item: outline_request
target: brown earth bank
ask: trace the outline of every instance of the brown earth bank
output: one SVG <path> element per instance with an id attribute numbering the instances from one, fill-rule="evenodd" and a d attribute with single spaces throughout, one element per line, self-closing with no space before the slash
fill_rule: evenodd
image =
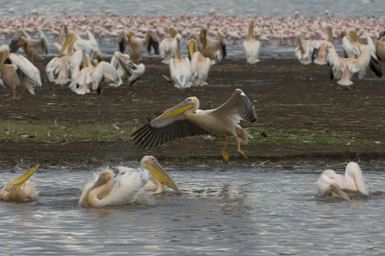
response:
<path id="1" fill-rule="evenodd" d="M 257 122 L 252 124 L 241 122 L 243 127 L 253 127 L 257 132 L 252 143 L 242 146 L 250 159 L 245 161 L 238 155 L 234 143 L 229 148 L 231 164 L 262 164 L 268 162 L 288 162 L 292 163 L 320 161 L 336 161 L 340 162 L 352 160 L 373 161 L 385 161 L 385 80 L 376 78 L 370 70 L 364 80 L 353 79 L 352 90 L 342 90 L 336 85 L 336 81 L 329 81 L 329 71 L 327 66 L 301 65 L 294 59 L 263 59 L 255 65 L 247 65 L 243 59 L 227 59 L 213 66 L 210 72 L 207 86 L 201 88 L 177 89 L 161 75 L 169 75 L 168 66 L 160 63 L 159 58 L 146 58 L 142 61 L 146 66 L 146 74 L 132 86 L 124 85 L 118 88 L 105 87 L 103 94 L 76 95 L 66 86 L 59 86 L 49 83 L 44 71 L 44 65 L 49 61 L 48 57 L 44 62 L 38 64 L 42 77 L 43 87 L 33 96 L 24 91 L 22 100 L 11 101 L 12 93 L 10 88 L 0 88 L 0 122 L 15 122 L 25 124 L 52 124 L 63 123 L 67 125 L 96 124 L 110 125 L 131 124 L 134 129 L 146 123 L 148 118 L 154 118 L 164 110 L 175 105 L 187 97 L 194 96 L 199 97 L 201 109 L 214 108 L 226 101 L 232 94 L 235 88 L 241 88 L 254 104 L 258 117 Z M 221 140 L 204 137 L 194 137 L 169 143 L 147 151 L 138 150 L 131 140 L 99 141 L 95 140 L 77 141 L 70 140 L 50 141 L 33 141 L 28 138 L 17 140 L 4 139 L 0 141 L 0 167 L 21 166 L 38 163 L 48 166 L 62 165 L 70 167 L 111 165 L 138 159 L 147 154 L 152 154 L 160 160 L 179 163 L 221 163 L 220 156 L 222 145 Z M 343 134 L 363 143 L 309 143 L 305 141 L 281 142 L 272 139 L 278 133 L 289 133 L 308 133 Z M 264 139 L 264 143 L 259 143 L 259 137 Z M 268 137 L 259 136 L 263 131 Z"/>

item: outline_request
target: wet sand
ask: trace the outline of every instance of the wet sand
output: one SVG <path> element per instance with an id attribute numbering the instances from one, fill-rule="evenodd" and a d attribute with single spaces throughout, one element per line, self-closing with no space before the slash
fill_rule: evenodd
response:
<path id="1" fill-rule="evenodd" d="M 370 70 L 364 80 L 353 79 L 354 84 L 351 90 L 340 90 L 335 81 L 330 81 L 328 67 L 311 65 L 307 66 L 301 65 L 294 59 L 265 59 L 253 66 L 247 65 L 243 59 L 227 59 L 213 66 L 209 74 L 208 87 L 178 90 L 161 76 L 169 75 L 168 66 L 160 63 L 159 58 L 147 58 L 142 60 L 146 67 L 146 74 L 133 86 L 124 85 L 118 88 L 106 87 L 102 95 L 92 94 L 84 96 L 75 95 L 69 88 L 50 84 L 44 72 L 44 65 L 49 59 L 38 65 L 42 75 L 43 87 L 33 96 L 25 92 L 21 100 L 11 102 L 12 93 L 10 88 L 0 88 L 0 120 L 34 124 L 58 123 L 73 124 L 130 124 L 137 128 L 146 123 L 148 118 L 154 118 L 164 110 L 178 103 L 188 96 L 197 96 L 200 100 L 202 109 L 213 108 L 225 102 L 232 94 L 235 88 L 240 88 L 246 93 L 253 103 L 258 116 L 257 122 L 253 124 L 242 122 L 243 127 L 255 127 L 259 134 L 263 132 L 267 135 L 267 142 L 258 144 L 258 135 L 250 144 L 241 146 L 249 156 L 249 160 L 245 161 L 238 155 L 234 144 L 229 146 L 230 162 L 237 164 L 260 164 L 268 161 L 273 162 L 288 161 L 295 163 L 303 161 L 312 161 L 385 160 L 385 103 L 385 80 L 376 78 Z M 53 166 L 57 165 L 74 166 L 96 166 L 117 164 L 132 160 L 139 160 L 144 154 L 151 154 L 164 161 L 190 163 L 207 161 L 221 163 L 220 156 L 222 142 L 204 137 L 197 137 L 175 141 L 145 152 L 136 148 L 131 141 L 120 140 L 112 141 L 82 141 L 32 142 L 27 138 L 20 141 L 0 141 L 0 166 L 26 165 L 36 163 Z M 300 142 L 301 143 L 269 143 L 268 138 L 278 132 L 289 132 L 293 131 L 353 134 L 355 140 L 365 141 L 357 145 L 333 143 L 329 144 Z"/>

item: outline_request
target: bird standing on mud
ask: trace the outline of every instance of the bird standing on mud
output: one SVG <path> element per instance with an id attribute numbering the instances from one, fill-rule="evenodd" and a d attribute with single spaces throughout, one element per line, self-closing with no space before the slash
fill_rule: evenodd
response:
<path id="1" fill-rule="evenodd" d="M 135 62 L 140 60 L 141 58 L 142 51 L 143 47 L 145 47 L 149 55 L 151 52 L 151 48 L 153 48 L 155 53 L 155 54 L 159 54 L 159 39 L 155 32 L 151 30 L 148 30 L 144 39 L 142 39 L 135 37 L 135 33 L 131 31 L 128 35 L 124 32 L 121 33 L 118 40 L 119 40 L 119 46 L 120 52 L 124 53 L 126 49 L 128 49 L 128 53 L 130 57 L 131 60 Z"/>
<path id="2" fill-rule="evenodd" d="M 11 202 L 26 202 L 33 201 L 38 199 L 38 193 L 33 183 L 27 180 L 39 169 L 39 164 L 26 172 L 22 175 L 7 184 L 0 192 L 0 200 Z"/>
<path id="3" fill-rule="evenodd" d="M 2 45 L 0 48 L 0 54 L 1 58 L 0 65 L 0 84 L 4 86 L 4 84 L 13 87 L 13 100 L 22 98 L 17 93 L 18 91 L 20 94 L 23 86 L 33 95 L 35 94 L 34 89 L 42 86 L 39 70 L 25 57 L 14 53 L 9 53 L 9 47 L 6 45 Z"/>
<path id="4" fill-rule="evenodd" d="M 199 110 L 199 100 L 195 97 L 189 97 L 177 105 L 165 111 L 164 113 L 152 120 L 147 124 L 133 133 L 133 139 L 136 145 L 143 149 L 149 149 L 154 146 L 162 144 L 175 139 L 198 135 L 213 134 L 220 136 L 223 140 L 224 146 L 221 153 L 223 161 L 227 164 L 230 155 L 226 151 L 228 146 L 227 137 L 233 136 L 237 144 L 237 149 L 244 160 L 248 159 L 247 155 L 240 149 L 240 142 L 243 141 L 247 142 L 250 135 L 239 124 L 240 120 L 245 119 L 250 122 L 256 122 L 256 114 L 250 101 L 242 90 L 236 89 L 231 98 L 222 105 L 214 109 L 204 110 Z"/>
<path id="5" fill-rule="evenodd" d="M 318 195 L 322 196 L 326 195 L 330 195 L 342 198 L 346 200 L 351 200 L 347 193 L 350 192 L 357 192 L 368 197 L 369 193 L 369 189 L 361 169 L 358 164 L 354 162 L 349 162 L 346 167 L 344 176 L 336 173 L 330 169 L 324 171 L 321 175 L 316 184 L 318 191 Z"/>
<path id="6" fill-rule="evenodd" d="M 10 52 L 13 53 L 17 52 L 17 51 L 21 46 L 30 61 L 33 62 L 36 60 L 41 61 L 43 58 L 39 55 L 39 51 L 43 52 L 44 54 L 48 54 L 48 42 L 42 30 L 38 29 L 38 34 L 39 32 L 40 39 L 32 39 L 24 30 L 20 30 L 14 35 L 10 44 L 9 43 Z"/>
<path id="7" fill-rule="evenodd" d="M 255 22 L 251 21 L 249 27 L 248 36 L 246 40 L 243 43 L 244 50 L 247 62 L 250 64 L 254 64 L 260 61 L 258 58 L 260 46 L 260 42 L 259 41 L 254 39 L 253 30 L 254 32 L 254 23 Z"/>
<path id="8" fill-rule="evenodd" d="M 199 39 L 199 43 L 198 47 L 200 52 L 206 57 L 208 57 L 212 60 L 214 60 L 219 63 L 222 59 L 226 57 L 227 53 L 226 49 L 226 45 L 222 36 L 218 31 L 216 34 L 217 40 L 208 37 L 208 29 L 206 28 L 202 28 L 200 32 Z"/>
<path id="9" fill-rule="evenodd" d="M 79 200 L 79 206 L 98 207 L 117 205 L 123 205 L 132 203 L 143 197 L 164 192 L 163 184 L 173 189 L 179 193 L 181 192 L 175 183 L 170 177 L 165 170 L 159 163 L 155 157 L 151 156 L 144 156 L 141 161 L 141 168 L 137 169 L 122 167 L 117 167 L 118 175 L 115 176 L 113 171 L 108 169 L 103 170 L 96 176 L 95 176 L 93 181 L 86 185 Z"/>

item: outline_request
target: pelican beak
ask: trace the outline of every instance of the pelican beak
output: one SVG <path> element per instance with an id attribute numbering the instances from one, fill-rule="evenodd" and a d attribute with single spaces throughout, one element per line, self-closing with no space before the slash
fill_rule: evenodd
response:
<path id="1" fill-rule="evenodd" d="M 187 103 L 185 100 L 177 105 L 167 110 L 160 116 L 159 116 L 157 120 L 162 120 L 174 117 L 181 114 L 182 113 L 191 108 L 195 105 L 191 103 Z"/>
<path id="2" fill-rule="evenodd" d="M 22 175 L 17 178 L 14 180 L 10 182 L 6 185 L 7 187 L 18 186 L 22 185 L 24 183 L 36 172 L 39 167 L 39 165 L 36 165 L 36 166 L 30 169 Z"/>
<path id="3" fill-rule="evenodd" d="M 351 37 L 356 41 L 360 43 L 362 43 L 362 42 L 358 36 L 352 31 L 349 33 L 350 38 Z"/>
<path id="4" fill-rule="evenodd" d="M 63 55 L 63 54 L 66 49 L 74 39 L 74 34 L 71 34 L 63 46 L 61 51 L 60 54 Z"/>
<path id="5" fill-rule="evenodd" d="M 195 44 L 193 40 L 192 43 L 191 41 L 189 45 L 188 45 L 190 57 L 192 58 L 193 54 L 194 54 L 194 50 L 195 46 L 194 44 Z"/>
<path id="6" fill-rule="evenodd" d="M 178 194 L 181 194 L 181 192 L 177 185 L 175 183 L 167 173 L 163 167 L 157 162 L 154 163 L 148 166 L 148 169 L 151 173 L 153 177 L 161 183 L 178 192 Z"/>
<path id="7" fill-rule="evenodd" d="M 83 67 L 86 68 L 88 67 L 88 59 L 86 55 L 84 55 L 83 58 Z"/>
<path id="8" fill-rule="evenodd" d="M 331 195 L 334 197 L 338 197 L 348 201 L 350 201 L 350 199 L 348 195 L 337 185 L 333 184 L 335 185 L 330 186 L 332 187 L 332 190 Z"/>
<path id="9" fill-rule="evenodd" d="M 2 55 L 1 61 L 0 64 L 0 69 L 1 69 L 4 63 L 8 56 L 8 52 L 9 51 L 5 50 Z"/>

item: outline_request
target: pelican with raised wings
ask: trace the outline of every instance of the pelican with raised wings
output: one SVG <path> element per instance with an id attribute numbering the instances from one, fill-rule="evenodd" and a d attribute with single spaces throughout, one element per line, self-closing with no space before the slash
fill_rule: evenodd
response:
<path id="1" fill-rule="evenodd" d="M 129 85 L 133 85 L 136 81 L 142 77 L 145 71 L 145 66 L 143 63 L 137 64 L 133 63 L 130 59 L 130 57 L 128 54 L 124 54 L 118 51 L 116 51 L 110 61 L 111 65 L 116 69 L 119 76 L 122 80 L 127 76 L 128 76 L 127 81 Z"/>
<path id="2" fill-rule="evenodd" d="M 207 85 L 206 79 L 207 80 L 212 61 L 207 57 L 203 56 L 199 51 L 197 45 L 197 41 L 193 39 L 192 39 L 188 41 L 188 45 L 189 55 L 191 59 L 190 65 L 191 71 L 191 78 L 190 80 L 192 84 L 192 86 L 202 86 Z"/>
<path id="3" fill-rule="evenodd" d="M 180 44 L 180 40 L 178 37 L 177 42 L 177 48 L 175 57 L 170 59 L 169 61 L 169 65 L 170 75 L 172 79 L 175 83 L 175 87 L 179 89 L 184 89 L 190 87 L 191 87 L 192 83 L 190 81 L 191 75 L 190 62 L 189 58 L 181 56 Z"/>
<path id="4" fill-rule="evenodd" d="M 24 86 L 32 95 L 35 95 L 35 87 L 41 87 L 42 85 L 39 71 L 28 59 L 23 56 L 13 53 L 9 53 L 9 47 L 6 45 L 2 45 L 0 48 L 1 61 L 0 62 L 0 78 L 1 84 L 11 86 L 13 89 L 13 95 L 12 99 L 20 99 L 22 95 L 18 95 L 18 91 L 20 94 Z"/>
<path id="5" fill-rule="evenodd" d="M 22 175 L 7 184 L 0 192 L 0 200 L 11 202 L 26 202 L 33 201 L 38 199 L 38 192 L 35 187 L 33 183 L 27 180 L 39 169 L 39 164 L 26 172 Z"/>
<path id="6" fill-rule="evenodd" d="M 176 34 L 176 32 L 174 28 L 169 28 L 169 36 L 163 39 L 160 44 L 159 47 L 160 56 L 163 58 L 162 63 L 168 64 L 171 58 L 174 58 L 176 55 L 178 42 L 177 41 L 177 36 L 181 41 L 181 37 L 180 34 Z"/>
<path id="7" fill-rule="evenodd" d="M 122 83 L 122 81 L 118 74 L 116 70 L 111 64 L 107 62 L 101 61 L 94 65 L 89 59 L 88 54 L 84 54 L 83 61 L 83 69 L 80 69 L 80 62 L 76 63 L 74 71 L 72 75 L 71 82 L 69 86 L 73 92 L 82 95 L 89 93 L 92 91 L 96 91 L 100 94 L 103 90 L 103 84 L 106 83 L 111 86 L 116 87 L 120 86 Z"/>
<path id="8" fill-rule="evenodd" d="M 254 30 L 254 23 L 255 22 L 251 21 L 249 27 L 248 36 L 246 40 L 243 43 L 244 50 L 247 62 L 250 64 L 254 64 L 260 61 L 258 57 L 259 56 L 260 42 L 254 38 L 254 34 L 253 36 Z"/>
<path id="9" fill-rule="evenodd" d="M 325 29 L 327 37 L 327 40 L 306 40 L 301 32 L 298 37 L 299 45 L 295 50 L 295 54 L 300 63 L 307 65 L 313 62 L 318 65 L 327 65 L 328 47 L 329 43 L 330 44 L 334 45 L 334 40 L 332 30 L 330 26 L 326 26 Z"/>
<path id="10" fill-rule="evenodd" d="M 98 175 L 94 176 L 93 181 L 86 185 L 79 200 L 79 206 L 97 207 L 123 205 L 132 203 L 140 199 L 140 198 L 164 192 L 164 185 L 165 185 L 180 193 L 182 192 L 160 164 L 154 156 L 144 156 L 141 161 L 141 168 L 136 169 L 124 167 L 117 167 L 118 174 L 115 176 L 113 170 L 107 169 L 102 170 Z"/>
<path id="11" fill-rule="evenodd" d="M 68 33 L 68 37 L 63 46 L 61 50 L 61 54 L 64 54 L 67 48 L 71 45 L 75 51 L 81 50 L 82 51 L 90 56 L 95 52 L 100 52 L 99 49 L 98 44 L 94 36 L 91 32 L 87 30 L 86 32 L 87 32 L 88 39 L 84 39 L 80 37 L 77 33 L 71 32 Z"/>
<path id="12" fill-rule="evenodd" d="M 209 57 L 211 60 L 215 60 L 216 62 L 220 62 L 222 59 L 226 57 L 227 53 L 226 48 L 226 44 L 221 34 L 218 31 L 216 34 L 217 39 L 213 39 L 208 37 L 208 30 L 205 28 L 201 28 L 200 34 L 199 37 L 199 47 L 198 45 L 199 50 L 205 57 Z"/>
<path id="13" fill-rule="evenodd" d="M 377 76 L 382 77 L 382 72 L 380 67 L 378 64 L 377 58 L 375 54 L 375 47 L 373 42 L 369 35 L 367 35 L 367 41 L 368 43 L 362 51 L 360 56 L 356 59 L 350 58 L 343 58 L 339 57 L 333 45 L 331 44 L 328 45 L 328 57 L 327 59 L 330 66 L 331 72 L 331 79 L 335 78 L 338 79 L 337 83 L 342 86 L 349 86 L 353 84 L 351 78 L 354 74 L 358 73 L 358 77 L 361 79 L 365 76 L 368 65 L 372 69 Z"/>
<path id="14" fill-rule="evenodd" d="M 38 39 L 32 39 L 24 30 L 20 30 L 14 35 L 10 44 L 9 43 L 10 52 L 15 53 L 21 46 L 30 61 L 33 62 L 36 60 L 41 61 L 42 57 L 39 55 L 39 51 L 45 54 L 48 54 L 48 45 L 47 40 L 43 32 L 43 31 L 38 28 L 37 30 L 39 34 L 40 38 Z"/>
<path id="15" fill-rule="evenodd" d="M 247 142 L 250 135 L 239 124 L 240 120 L 245 119 L 250 122 L 256 122 L 256 114 L 251 102 L 242 90 L 236 89 L 231 98 L 222 105 L 214 109 L 204 110 L 199 110 L 199 100 L 195 97 L 189 97 L 177 105 L 167 110 L 162 114 L 151 121 L 133 133 L 133 139 L 138 147 L 145 149 L 149 149 L 154 146 L 162 144 L 175 139 L 198 135 L 211 134 L 219 136 L 223 139 L 224 145 L 221 156 L 224 162 L 227 163 L 230 155 L 226 152 L 228 145 L 227 136 L 233 136 L 237 144 L 237 150 L 245 161 L 248 157 L 241 149 L 240 145 L 241 141 Z"/>
<path id="16" fill-rule="evenodd" d="M 142 49 L 145 47 L 149 55 L 151 53 L 151 49 L 154 49 L 154 54 L 159 54 L 159 39 L 155 32 L 151 30 L 148 30 L 144 39 L 139 38 L 135 37 L 135 33 L 131 31 L 128 35 L 124 31 L 120 34 L 119 39 L 119 46 L 120 52 L 124 53 L 127 48 L 131 60 L 135 62 L 141 60 Z"/>
<path id="17" fill-rule="evenodd" d="M 347 193 L 348 192 L 357 192 L 368 197 L 369 193 L 369 189 L 361 169 L 358 164 L 354 162 L 349 162 L 346 167 L 344 176 L 336 173 L 330 169 L 324 171 L 321 175 L 316 184 L 318 191 L 318 195 L 321 196 L 330 195 L 342 198 L 346 200 L 351 200 Z"/>
<path id="18" fill-rule="evenodd" d="M 354 31 L 349 30 L 348 32 L 344 31 L 343 33 L 342 42 L 342 46 L 345 53 L 348 58 L 353 58 L 351 59 L 357 58 L 359 57 L 362 51 L 365 46 L 360 39 L 356 34 Z"/>

